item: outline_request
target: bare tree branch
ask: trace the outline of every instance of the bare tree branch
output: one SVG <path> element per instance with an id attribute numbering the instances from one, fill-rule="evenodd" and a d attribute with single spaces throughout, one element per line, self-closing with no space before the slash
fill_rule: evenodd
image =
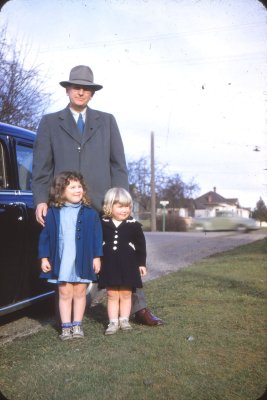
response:
<path id="1" fill-rule="evenodd" d="M 185 207 L 187 202 L 195 193 L 199 191 L 199 186 L 192 180 L 188 183 L 183 182 L 179 174 L 170 175 L 166 171 L 166 166 L 155 164 L 155 188 L 158 205 L 160 200 L 168 200 L 170 208 L 174 208 Z M 130 191 L 133 197 L 142 207 L 146 211 L 150 211 L 151 198 L 150 175 L 150 163 L 148 157 L 141 157 L 140 159 L 128 162 L 128 172 L 130 187 Z"/>
<path id="2" fill-rule="evenodd" d="M 16 48 L 15 44 L 8 44 L 6 37 L 6 27 L 0 31 L 0 79 L 1 83 L 0 92 L 0 120 L 3 122 L 35 130 L 37 127 L 40 119 L 50 103 L 50 95 L 44 91 L 44 80 L 41 78 L 37 65 L 30 68 L 25 68 L 25 59 L 27 55 L 26 49 L 24 55 Z"/>

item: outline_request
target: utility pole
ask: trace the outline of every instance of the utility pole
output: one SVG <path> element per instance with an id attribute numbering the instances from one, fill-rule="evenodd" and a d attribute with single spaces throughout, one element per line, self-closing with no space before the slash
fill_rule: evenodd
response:
<path id="1" fill-rule="evenodd" d="M 154 132 L 151 132 L 151 231 L 154 232 L 156 231 L 156 205 L 155 186 L 155 167 L 154 148 Z"/>

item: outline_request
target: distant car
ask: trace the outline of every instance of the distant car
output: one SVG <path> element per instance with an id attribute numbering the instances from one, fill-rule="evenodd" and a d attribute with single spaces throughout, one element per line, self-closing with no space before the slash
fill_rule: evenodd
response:
<path id="1" fill-rule="evenodd" d="M 38 241 L 41 226 L 36 222 L 31 188 L 32 174 L 32 151 L 35 133 L 27 130 L 6 124 L 0 122 L 0 316 L 25 307 L 33 303 L 54 295 L 54 290 L 43 280 L 39 279 L 40 267 L 37 257 Z"/>
<path id="2" fill-rule="evenodd" d="M 252 230 L 256 230 L 260 228 L 256 220 L 250 218 L 246 218 L 230 213 L 224 212 L 220 212 L 214 217 L 206 217 L 193 218 L 191 226 L 192 229 L 202 231 L 233 231 L 248 232 Z"/>

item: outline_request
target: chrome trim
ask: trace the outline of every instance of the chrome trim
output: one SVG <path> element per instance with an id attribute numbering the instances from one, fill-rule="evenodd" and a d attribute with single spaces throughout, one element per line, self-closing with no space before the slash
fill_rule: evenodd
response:
<path id="1" fill-rule="evenodd" d="M 22 195 L 32 196 L 33 195 L 31 191 L 27 191 L 15 190 L 5 189 L 7 190 L 0 190 L 0 196 L 3 195 L 8 195 L 13 194 L 17 196 Z"/>
<path id="2" fill-rule="evenodd" d="M 24 308 L 33 304 L 36 302 L 40 301 L 46 297 L 51 296 L 55 294 L 55 291 L 51 291 L 40 295 L 12 304 L 7 306 L 1 307 L 0 308 L 0 316 L 3 316 L 10 313 L 20 309 Z"/>

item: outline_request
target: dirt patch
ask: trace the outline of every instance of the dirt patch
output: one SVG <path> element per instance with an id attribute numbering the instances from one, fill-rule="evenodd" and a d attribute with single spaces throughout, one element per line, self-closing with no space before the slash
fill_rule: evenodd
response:
<path id="1" fill-rule="evenodd" d="M 11 342 L 16 339 L 19 338 L 35 333 L 39 331 L 43 328 L 45 324 L 38 321 L 30 318 L 28 317 L 23 317 L 19 319 L 5 324 L 0 327 L 0 345 L 2 345 Z"/>

